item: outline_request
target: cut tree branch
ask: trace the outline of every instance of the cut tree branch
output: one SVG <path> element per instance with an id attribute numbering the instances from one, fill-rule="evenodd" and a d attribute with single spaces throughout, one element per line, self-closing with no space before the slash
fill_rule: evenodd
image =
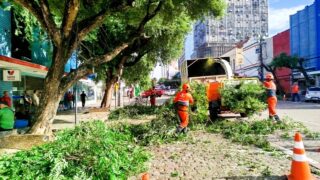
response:
<path id="1" fill-rule="evenodd" d="M 68 1 L 65 7 L 63 19 L 62 24 L 62 30 L 61 34 L 65 37 L 68 38 L 70 33 L 72 30 L 73 26 L 76 21 L 77 16 L 80 8 L 80 0 L 70 0 Z"/>

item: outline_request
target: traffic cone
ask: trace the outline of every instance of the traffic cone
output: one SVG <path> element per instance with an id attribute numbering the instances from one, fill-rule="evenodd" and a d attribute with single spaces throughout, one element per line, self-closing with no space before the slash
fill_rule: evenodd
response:
<path id="1" fill-rule="evenodd" d="M 142 176 L 142 180 L 149 180 L 149 174 L 148 173 L 144 173 Z"/>
<path id="2" fill-rule="evenodd" d="M 302 141 L 302 137 L 300 133 L 298 132 L 296 132 L 294 140 L 295 140 L 293 152 L 293 158 L 291 168 L 291 174 L 287 176 L 288 180 L 313 180 L 316 178 L 312 177 L 309 165 L 307 161 L 307 158 L 305 154 L 304 146 Z"/>

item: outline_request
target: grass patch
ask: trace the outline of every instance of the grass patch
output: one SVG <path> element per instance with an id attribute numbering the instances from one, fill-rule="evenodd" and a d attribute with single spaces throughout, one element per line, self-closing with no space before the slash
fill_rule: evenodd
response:
<path id="1" fill-rule="evenodd" d="M 84 123 L 74 129 L 63 131 L 57 134 L 56 140 L 28 151 L 22 151 L 10 156 L 5 156 L 0 158 L 0 179 L 33 179 L 125 179 L 132 175 L 143 172 L 145 169 L 144 163 L 149 159 L 148 153 L 134 142 L 134 138 L 129 131 L 120 130 L 116 128 L 108 128 L 103 122 L 95 121 L 94 122 Z"/>

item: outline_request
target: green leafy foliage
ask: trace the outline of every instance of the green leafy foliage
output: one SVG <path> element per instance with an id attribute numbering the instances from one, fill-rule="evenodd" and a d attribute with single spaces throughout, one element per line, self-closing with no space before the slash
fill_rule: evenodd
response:
<path id="1" fill-rule="evenodd" d="M 94 179 L 126 179 L 128 176 L 139 173 L 145 170 L 144 164 L 148 159 L 149 155 L 140 147 L 136 145 L 129 131 L 121 129 L 121 134 L 119 129 L 107 127 L 102 121 L 95 121 L 94 122 L 84 123 L 72 130 L 66 130 L 58 134 L 56 140 L 28 151 L 22 151 L 10 156 L 1 157 L 0 162 L 0 177 L 6 179 Z"/>
<path id="2" fill-rule="evenodd" d="M 135 105 L 133 106 L 126 106 L 122 108 L 119 108 L 110 112 L 108 119 L 110 120 L 114 120 L 131 119 L 140 119 L 145 116 L 148 115 L 155 115 L 158 109 L 155 107 L 147 106 Z"/>
<path id="3" fill-rule="evenodd" d="M 267 140 L 267 135 L 271 134 L 278 130 L 285 131 L 291 130 L 301 126 L 301 125 L 288 120 L 284 119 L 282 123 L 276 123 L 276 124 L 269 120 L 241 121 L 220 121 L 215 123 L 208 127 L 208 131 L 216 133 L 223 133 L 224 137 L 230 139 L 235 142 L 238 142 L 244 145 L 254 145 L 265 150 L 273 150 L 270 144 Z"/>
<path id="4" fill-rule="evenodd" d="M 195 102 L 194 106 L 198 107 L 197 108 L 197 111 L 193 113 L 190 114 L 190 119 L 191 119 L 190 123 L 191 125 L 196 124 L 203 123 L 207 122 L 208 116 L 208 103 L 206 95 L 206 87 L 203 83 L 193 82 L 190 84 L 191 88 L 191 93 L 193 97 Z"/>
<path id="5" fill-rule="evenodd" d="M 241 82 L 240 84 L 236 85 L 227 84 L 222 88 L 220 90 L 221 95 L 222 99 L 222 105 L 228 107 L 233 112 L 240 113 L 244 113 L 249 116 L 255 114 L 253 113 L 259 112 L 263 110 L 267 107 L 265 101 L 266 103 L 266 97 L 265 88 L 261 85 L 263 84 Z"/>

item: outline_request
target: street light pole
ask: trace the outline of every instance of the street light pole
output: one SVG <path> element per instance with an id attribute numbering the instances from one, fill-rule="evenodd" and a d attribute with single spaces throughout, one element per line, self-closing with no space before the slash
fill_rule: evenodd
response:
<path id="1" fill-rule="evenodd" d="M 260 76 L 260 80 L 263 81 L 264 81 L 264 74 L 263 59 L 263 37 L 261 37 L 259 41 L 259 44 L 260 48 L 259 46 L 260 51 L 259 53 L 260 67 L 260 74 L 261 72 Z"/>
<path id="2" fill-rule="evenodd" d="M 75 98 L 74 96 L 75 100 L 75 127 L 77 124 L 77 99 L 78 95 L 77 88 L 78 81 L 76 81 L 75 86 Z M 78 53 L 76 50 L 76 70 L 75 74 L 77 74 L 78 62 L 78 56 L 77 58 Z"/>

